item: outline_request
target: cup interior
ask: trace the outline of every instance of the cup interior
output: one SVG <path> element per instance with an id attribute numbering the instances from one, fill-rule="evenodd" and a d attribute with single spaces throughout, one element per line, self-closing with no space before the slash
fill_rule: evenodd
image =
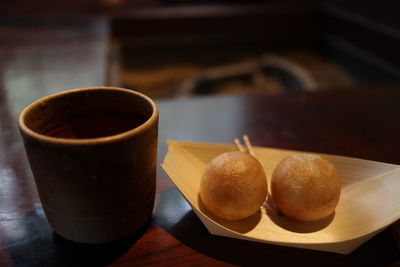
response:
<path id="1" fill-rule="evenodd" d="M 156 107 L 153 101 L 147 97 L 137 92 L 124 89 L 114 88 L 87 88 L 68 91 L 54 95 L 46 97 L 35 102 L 26 108 L 21 115 L 20 122 L 29 130 L 37 134 L 53 138 L 76 139 L 89 139 L 107 137 L 120 134 L 137 128 L 147 123 L 154 115 Z"/>

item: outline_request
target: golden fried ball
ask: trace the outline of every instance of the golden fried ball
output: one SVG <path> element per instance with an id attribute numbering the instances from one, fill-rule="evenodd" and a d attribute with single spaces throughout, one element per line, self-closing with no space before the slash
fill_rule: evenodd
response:
<path id="1" fill-rule="evenodd" d="M 257 159 L 249 154 L 241 152 L 228 152 L 220 155 L 213 159 L 207 166 L 201 179 L 200 192 L 200 198 L 206 209 L 215 215 L 226 220 L 238 220 L 243 219 L 252 215 L 258 211 L 265 200 L 267 195 L 267 179 L 263 167 Z"/>
<path id="2" fill-rule="evenodd" d="M 334 165 L 317 155 L 316 154 L 294 154 L 284 159 L 278 164 L 273 173 L 271 181 L 271 188 L 272 198 L 277 207 L 285 216 L 300 221 L 316 221 L 325 218 L 334 212 L 339 200 L 341 188 L 341 179 Z"/>

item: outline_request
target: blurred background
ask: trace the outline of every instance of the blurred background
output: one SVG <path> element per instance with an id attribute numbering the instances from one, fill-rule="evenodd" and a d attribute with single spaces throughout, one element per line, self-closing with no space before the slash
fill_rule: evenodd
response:
<path id="1" fill-rule="evenodd" d="M 257 1 L 155 0 L 36 0 L 5 0 L 0 2 L 0 60 L 1 74 L 0 81 L 6 89 L 8 99 L 22 106 L 13 108 L 17 112 L 32 101 L 29 97 L 29 88 L 42 91 L 43 95 L 62 90 L 95 85 L 119 86 L 138 90 L 156 99 L 193 97 L 199 95 L 244 93 L 258 91 L 274 94 L 290 91 L 305 90 L 309 91 L 343 89 L 358 87 L 389 86 L 400 82 L 400 32 L 399 1 L 348 1 L 342 0 L 307 1 L 273 0 Z"/>

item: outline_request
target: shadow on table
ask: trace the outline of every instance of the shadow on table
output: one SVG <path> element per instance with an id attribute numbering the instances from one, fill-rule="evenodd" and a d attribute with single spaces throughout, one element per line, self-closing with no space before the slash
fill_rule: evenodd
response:
<path id="1" fill-rule="evenodd" d="M 395 244 L 393 237 L 389 230 L 385 230 L 348 255 L 344 255 L 326 252 L 307 250 L 266 244 L 216 236 L 210 234 L 206 228 L 190 208 L 179 208 L 185 206 L 186 201 L 176 188 L 170 188 L 159 193 L 160 197 L 154 220 L 157 224 L 177 239 L 189 247 L 207 256 L 229 263 L 240 265 L 250 266 L 268 265 L 272 263 L 284 266 L 308 266 L 312 265 L 323 266 L 351 266 L 359 264 L 365 264 L 369 266 L 384 266 L 400 260 L 400 256 Z"/>
<path id="2" fill-rule="evenodd" d="M 148 227 L 149 222 L 136 233 L 123 239 L 113 242 L 101 244 L 86 244 L 69 241 L 60 236 L 53 231 L 47 221 L 43 209 L 37 208 L 26 215 L 16 228 L 11 234 L 8 245 L 8 251 L 15 266 L 104 266 L 113 262 L 127 252 L 137 240 L 141 237 Z"/>

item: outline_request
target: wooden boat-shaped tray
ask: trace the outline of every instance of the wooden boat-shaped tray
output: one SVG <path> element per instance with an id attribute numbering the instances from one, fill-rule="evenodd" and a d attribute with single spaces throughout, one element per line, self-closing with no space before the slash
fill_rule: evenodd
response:
<path id="1" fill-rule="evenodd" d="M 215 157 L 224 152 L 237 150 L 234 145 L 226 144 L 204 143 L 177 141 L 168 141 L 168 152 L 163 161 L 162 167 L 191 206 L 193 210 L 211 234 L 233 238 L 286 246 L 325 251 L 347 254 L 400 218 L 400 166 L 397 165 L 334 155 L 319 154 L 333 163 L 341 173 L 342 179 L 342 189 L 339 203 L 333 215 L 321 221 L 309 223 L 296 222 L 285 217 L 273 214 L 262 206 L 259 212 L 246 219 L 238 221 L 229 221 L 220 219 L 207 212 L 202 206 L 198 198 L 198 194 L 201 176 L 206 165 Z M 264 167 L 269 181 L 274 168 L 283 158 L 297 151 L 285 150 L 261 147 L 253 147 L 257 157 Z"/>

